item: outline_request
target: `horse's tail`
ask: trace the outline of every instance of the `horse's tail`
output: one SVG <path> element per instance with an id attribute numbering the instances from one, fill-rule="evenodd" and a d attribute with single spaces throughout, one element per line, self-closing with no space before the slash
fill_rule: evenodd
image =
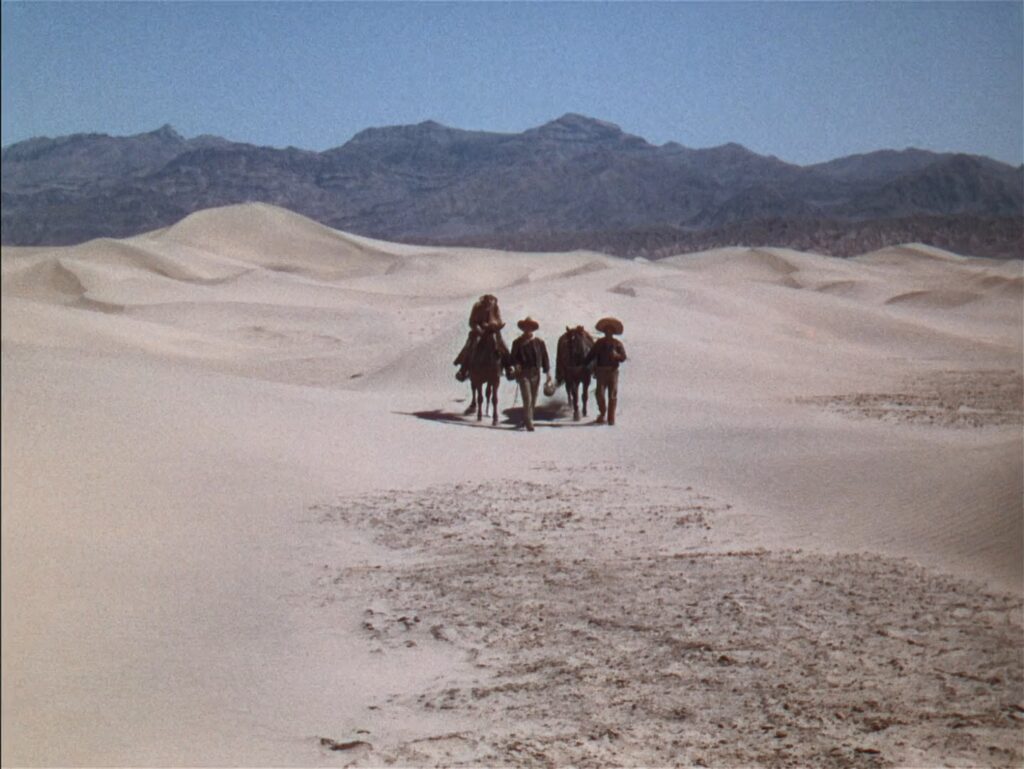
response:
<path id="1" fill-rule="evenodd" d="M 557 345 L 555 375 L 556 382 L 560 384 L 565 381 L 567 367 L 570 365 L 569 356 L 569 333 L 567 332 L 559 337 Z"/>

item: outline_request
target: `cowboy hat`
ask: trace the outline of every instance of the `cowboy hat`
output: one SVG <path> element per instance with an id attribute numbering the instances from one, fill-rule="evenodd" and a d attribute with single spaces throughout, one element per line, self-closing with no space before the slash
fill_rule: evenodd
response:
<path id="1" fill-rule="evenodd" d="M 520 329 L 524 331 L 536 331 L 539 327 L 539 323 L 528 315 L 527 317 L 517 322 L 517 324 Z"/>
<path id="2" fill-rule="evenodd" d="M 596 329 L 601 332 L 609 332 L 613 334 L 623 334 L 623 325 L 621 321 L 613 317 L 606 317 L 599 320 L 596 325 Z"/>

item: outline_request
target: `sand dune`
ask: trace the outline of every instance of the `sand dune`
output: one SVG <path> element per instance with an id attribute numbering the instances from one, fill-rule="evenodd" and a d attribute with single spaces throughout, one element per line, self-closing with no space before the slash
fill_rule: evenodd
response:
<path id="1" fill-rule="evenodd" d="M 969 263 L 972 258 L 963 256 L 932 246 L 917 243 L 894 247 L 889 247 L 853 258 L 860 263 L 890 265 L 905 267 L 912 264 L 932 263 L 959 264 Z"/>
<path id="2" fill-rule="evenodd" d="M 886 300 L 886 304 L 910 304 L 941 309 L 954 308 L 981 299 L 983 295 L 974 292 L 958 290 L 920 290 L 903 293 Z"/>
<path id="3" fill-rule="evenodd" d="M 372 241 L 352 237 L 280 208 L 259 202 L 197 212 L 149 237 L 141 236 L 140 241 L 152 240 L 163 246 L 184 246 L 213 252 L 219 256 L 231 258 L 286 272 L 308 272 L 327 279 L 384 270 L 393 263 L 390 255 L 374 246 Z"/>
<path id="4" fill-rule="evenodd" d="M 1022 270 L 1020 262 L 994 262 L 911 244 L 845 260 L 775 248 L 728 248 L 645 263 L 590 253 L 526 254 L 392 244 L 339 232 L 272 206 L 252 204 L 202 211 L 153 234 L 63 248 L 3 250 L 3 763 L 7 765 L 697 765 L 744 766 L 1019 765 L 1024 683 L 1020 652 L 1022 556 Z M 518 317 L 535 316 L 551 351 L 562 329 L 613 314 L 626 324 L 619 425 L 602 427 L 571 419 L 563 393 L 542 401 L 536 434 L 515 429 L 522 409 L 514 384 L 501 385 L 497 429 L 463 416 L 469 389 L 451 377 L 472 301 L 484 291 L 499 295 L 510 343 Z"/>

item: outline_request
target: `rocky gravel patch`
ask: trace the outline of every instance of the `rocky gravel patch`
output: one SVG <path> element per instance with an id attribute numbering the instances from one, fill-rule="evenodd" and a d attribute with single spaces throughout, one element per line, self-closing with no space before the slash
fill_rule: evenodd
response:
<path id="1" fill-rule="evenodd" d="M 317 508 L 322 525 L 343 522 L 371 531 L 379 542 L 408 554 L 398 565 L 336 570 L 318 581 L 319 592 L 352 591 L 367 604 L 360 623 L 367 643 L 384 655 L 421 644 L 445 644 L 466 658 L 475 674 L 380 707 L 448 713 L 454 721 L 479 726 L 409 741 L 374 735 L 373 748 L 352 761 L 360 765 L 673 766 L 870 767 L 915 765 L 1019 766 L 1024 759 L 1024 672 L 1021 601 L 897 560 L 860 554 L 830 556 L 795 552 L 715 551 L 710 535 L 726 505 L 688 486 L 643 488 L 643 480 L 584 482 L 579 473 L 550 468 L 534 482 L 492 482 L 371 495 Z M 591 478 L 615 478 L 615 474 L 586 469 Z"/>
<path id="2" fill-rule="evenodd" d="M 800 398 L 799 402 L 820 406 L 852 417 L 869 418 L 895 423 L 921 424 L 957 428 L 973 428 L 1003 425 L 1020 425 L 1024 419 L 1024 380 L 1020 371 L 1006 370 L 946 371 L 910 380 L 896 392 L 856 393 Z"/>

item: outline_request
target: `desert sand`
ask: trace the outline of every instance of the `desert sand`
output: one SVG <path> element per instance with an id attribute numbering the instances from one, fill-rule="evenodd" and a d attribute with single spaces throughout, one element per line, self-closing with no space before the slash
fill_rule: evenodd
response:
<path id="1" fill-rule="evenodd" d="M 3 765 L 372 765 L 1019 766 L 1024 760 L 1024 663 L 1022 659 L 1022 266 L 908 245 L 844 260 L 778 249 L 726 249 L 646 263 L 589 253 L 529 254 L 394 245 L 341 233 L 275 207 L 255 204 L 205 211 L 149 235 L 50 249 L 2 249 L 3 560 Z M 536 433 L 521 431 L 515 385 L 502 382 L 498 427 L 463 416 L 469 389 L 452 378 L 471 303 L 484 291 L 498 295 L 510 343 L 517 319 L 532 314 L 551 351 L 563 328 L 615 314 L 625 325 L 618 425 L 596 426 L 593 393 L 587 418 L 574 423 L 562 393 L 541 400 Z"/>

